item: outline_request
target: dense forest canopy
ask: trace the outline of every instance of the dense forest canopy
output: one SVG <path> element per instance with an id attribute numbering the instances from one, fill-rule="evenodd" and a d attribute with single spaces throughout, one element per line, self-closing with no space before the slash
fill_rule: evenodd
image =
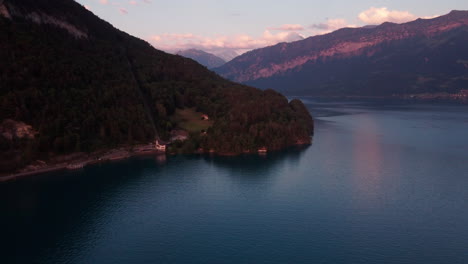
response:
<path id="1" fill-rule="evenodd" d="M 193 108 L 210 116 L 214 123 L 204 136 L 192 134 L 191 139 L 182 146 L 185 152 L 200 148 L 213 149 L 219 152 L 238 152 L 265 146 L 275 150 L 309 139 L 313 126 L 311 117 L 301 102 L 296 100 L 289 103 L 285 97 L 273 91 L 264 91 L 227 81 L 190 59 L 168 54 L 155 49 L 146 42 L 116 29 L 72 0 L 5 0 L 0 8 L 6 9 L 9 16 L 0 14 L 0 125 L 12 120 L 32 126 L 35 135 L 31 137 L 0 137 L 1 168 L 6 171 L 18 168 L 33 160 L 63 153 L 86 152 L 115 147 L 124 144 L 147 143 L 158 137 L 167 139 L 171 130 L 176 129 L 178 125 L 171 120 L 177 108 Z"/>

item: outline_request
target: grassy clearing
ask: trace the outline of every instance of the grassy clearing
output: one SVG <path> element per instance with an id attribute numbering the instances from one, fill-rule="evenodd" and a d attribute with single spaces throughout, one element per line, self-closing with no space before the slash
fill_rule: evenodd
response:
<path id="1" fill-rule="evenodd" d="M 202 113 L 196 112 L 194 108 L 186 108 L 184 109 L 177 109 L 175 114 L 172 119 L 176 123 L 177 123 L 179 127 L 189 132 L 201 132 L 202 130 L 206 130 L 214 123 L 210 120 L 201 120 Z"/>

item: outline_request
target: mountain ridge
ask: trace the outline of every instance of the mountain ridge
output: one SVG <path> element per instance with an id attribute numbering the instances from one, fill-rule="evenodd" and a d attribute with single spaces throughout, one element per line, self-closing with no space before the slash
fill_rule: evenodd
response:
<path id="1" fill-rule="evenodd" d="M 419 46 L 411 44 L 413 48 L 427 47 L 425 53 L 429 54 L 438 47 L 430 42 L 442 41 L 441 36 L 458 30 L 459 36 L 465 36 L 464 32 L 468 26 L 468 11 L 453 11 L 446 15 L 431 19 L 419 19 L 404 24 L 384 23 L 376 27 L 352 28 L 344 28 L 328 34 L 310 37 L 304 40 L 291 43 L 281 43 L 271 47 L 251 51 L 214 70 L 229 79 L 263 88 L 267 87 L 276 89 L 275 82 L 282 78 L 281 85 L 287 85 L 286 76 L 290 81 L 290 86 L 294 86 L 298 82 L 293 80 L 293 76 L 300 75 L 302 71 L 313 68 L 318 69 L 320 65 L 326 66 L 332 63 L 336 64 L 340 61 L 353 65 L 350 61 L 357 58 L 370 60 L 379 56 L 387 49 L 398 49 L 398 44 L 402 48 L 411 41 L 422 42 Z M 325 87 L 327 82 L 312 82 Z M 277 89 L 283 92 L 291 94 L 287 89 Z M 444 52 L 448 52 L 448 48 L 444 46 Z M 313 75 L 312 70 L 307 70 L 309 74 Z M 393 58 L 398 55 L 394 51 Z M 304 85 L 300 88 L 306 90 Z M 383 54 L 381 60 L 385 60 Z M 463 52 L 467 49 L 461 48 Z"/>
<path id="2" fill-rule="evenodd" d="M 209 69 L 211 69 L 222 66 L 226 63 L 226 61 L 219 57 L 211 53 L 206 52 L 202 50 L 192 49 L 188 49 L 186 50 L 182 50 L 177 52 L 176 54 L 187 58 L 190 58 L 205 66 Z"/>

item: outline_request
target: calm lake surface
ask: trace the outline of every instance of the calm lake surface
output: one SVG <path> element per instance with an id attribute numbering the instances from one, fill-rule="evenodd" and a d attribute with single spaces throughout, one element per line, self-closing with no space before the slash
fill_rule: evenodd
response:
<path id="1" fill-rule="evenodd" d="M 161 158 L 140 158 L 88 167 L 79 171 L 47 174 L 0 185 L 0 219 L 3 247 L 0 263 L 354 263 L 468 263 L 468 106 L 382 106 L 354 103 L 315 103 L 305 100 L 317 120 L 313 146 L 260 156 L 256 155 L 237 157 L 184 156 Z"/>

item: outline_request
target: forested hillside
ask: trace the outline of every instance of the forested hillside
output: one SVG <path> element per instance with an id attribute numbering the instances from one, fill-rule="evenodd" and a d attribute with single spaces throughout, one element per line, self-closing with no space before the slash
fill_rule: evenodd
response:
<path id="1" fill-rule="evenodd" d="M 192 60 L 168 54 L 155 49 L 146 42 L 118 30 L 72 0 L 0 0 L 0 125 L 0 166 L 3 171 L 10 171 L 21 167 L 36 159 L 44 159 L 59 154 L 77 152 L 87 152 L 129 144 L 150 142 L 157 138 L 167 139 L 171 130 L 178 127 L 170 118 L 177 108 L 195 107 L 198 111 L 208 114 L 215 122 L 206 136 L 192 135 L 184 149 L 189 150 L 201 148 L 230 152 L 257 148 L 264 145 L 276 149 L 295 144 L 302 141 L 310 141 L 309 136 L 312 131 L 312 119 L 300 101 L 288 103 L 285 97 L 275 92 L 259 90 L 227 81 Z M 19 124 L 30 125 L 32 129 L 27 133 L 11 133 L 18 130 Z"/>

